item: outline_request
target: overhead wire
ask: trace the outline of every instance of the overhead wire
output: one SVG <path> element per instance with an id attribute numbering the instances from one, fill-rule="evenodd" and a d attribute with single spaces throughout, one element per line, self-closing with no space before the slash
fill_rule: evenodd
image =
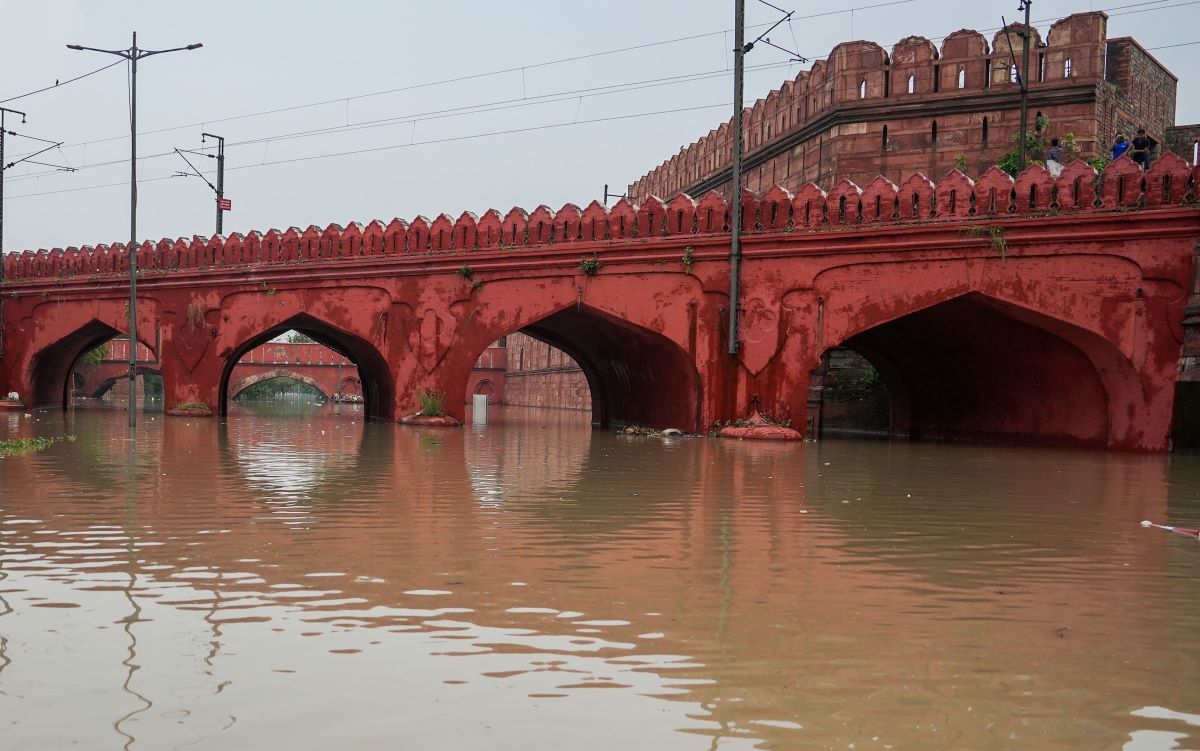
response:
<path id="1" fill-rule="evenodd" d="M 19 95 L 0 100 L 0 105 L 25 98 L 73 83 L 91 76 L 113 67 L 122 63 L 124 61 L 118 60 L 117 61 L 78 76 L 62 81 L 56 81 L 55 84 L 38 89 Z"/>
<path id="2" fill-rule="evenodd" d="M 198 122 L 143 131 L 138 135 L 150 135 L 187 128 L 278 114 L 316 107 L 455 83 L 628 52 L 726 34 L 729 30 L 720 30 L 662 40 L 524 65 L 471 74 L 405 86 L 346 96 Z M 1143 2 L 1112 6 L 1101 10 L 1112 15 L 1160 10 L 1199 4 L 1199 0 L 1163 5 L 1172 0 L 1148 0 Z M 918 0 L 888 0 L 890 1 L 792 17 L 798 21 L 848 13 L 855 11 L 907 4 Z M 102 143 L 126 139 L 128 134 L 65 144 L 66 148 Z M 289 137 L 285 135 L 275 137 L 267 136 L 249 141 L 257 143 Z M 143 157 L 147 159 L 169 156 L 173 151 Z M 122 62 L 118 61 L 78 78 L 82 78 Z M 39 173 L 9 178 L 13 180 L 37 177 Z M 979 31 L 984 34 L 999 31 L 1000 26 Z M 410 123 L 409 117 L 394 118 L 397 123 Z M 1035 23 L 1046 23 L 1059 19 L 1038 19 Z M 933 37 L 929 41 L 944 41 L 947 36 Z M 749 26 L 753 28 L 770 26 L 769 22 Z M 86 166 L 104 166 L 120 162 L 115 161 Z M 827 58 L 813 56 L 814 61 Z M 337 128 L 330 128 L 329 132 L 335 132 Z M 1126 13 L 1115 13 L 1122 10 Z"/>
<path id="3" fill-rule="evenodd" d="M 722 75 L 728 75 L 728 71 L 712 71 L 623 84 L 618 84 L 540 95 L 523 103 L 519 100 L 506 100 L 443 110 L 334 127 L 259 137 L 231 143 L 230 147 L 313 136 L 351 132 L 360 129 L 489 112 L 498 109 L 508 109 L 518 106 L 532 106 L 632 90 L 677 82 L 689 82 Z M 548 124 L 398 144 L 267 161 L 261 163 L 228 167 L 229 171 L 390 150 L 401 148 L 557 128 L 578 124 L 585 124 L 713 108 L 723 105 L 705 105 L 646 113 L 635 113 L 609 117 Z M 538 63 L 496 71 L 465 76 L 393 89 L 254 113 L 207 121 L 203 124 L 233 120 L 368 97 L 433 86 L 519 70 L 546 66 L 604 55 L 623 52 L 727 33 L 720 31 L 695 35 Z M 1167 9 L 1200 4 L 1200 0 L 1193 0 L 1165 5 L 1169 0 L 1155 0 L 1101 9 L 1107 12 L 1128 9 L 1127 13 Z M 11 196 L 12 199 L 96 189 L 129 184 L 122 182 Z M 1200 40 L 1144 48 L 1148 51 L 1200 44 Z M 128 163 L 126 159 L 87 165 L 81 169 L 87 169 Z M 858 8 L 862 9 L 903 4 L 916 0 L 897 0 Z M 36 178 L 51 173 L 43 172 L 9 178 L 10 182 Z M 84 145 L 126 138 L 122 136 L 76 143 L 72 145 Z M 849 12 L 852 8 L 804 16 L 808 18 Z M 782 67 L 789 63 L 777 63 L 750 67 L 754 70 Z M 140 157 L 144 160 L 173 155 L 172 151 Z M 168 131 L 191 126 L 175 126 L 143 133 L 148 134 Z M 121 62 L 116 62 L 73 80 L 97 73 Z M 163 180 L 171 176 L 139 179 L 144 182 Z M 1035 23 L 1042 23 L 1058 19 L 1042 19 Z M 1000 30 L 996 28 L 979 32 L 984 33 Z"/>
<path id="4" fill-rule="evenodd" d="M 309 108 L 461 82 L 510 73 L 645 49 L 726 34 L 728 29 L 702 33 L 534 63 L 376 91 L 249 113 L 144 131 L 138 135 L 148 135 L 221 122 L 227 122 L 289 112 Z M 1200 0 L 1164 5 L 1168 0 L 1148 0 L 1143 2 L 1119 5 L 1100 10 L 1115 15 L 1166 9 L 1200 4 Z M 866 10 L 912 3 L 918 0 L 889 0 L 889 1 L 792 17 L 798 20 L 806 20 Z M 110 64 L 60 83 L 0 101 L 1 104 L 23 98 L 83 79 L 119 64 L 119 60 Z M 67 148 L 121 140 L 129 136 L 121 135 L 64 144 Z M 997 27 L 983 30 L 981 34 L 999 31 Z M 1043 23 L 1059 19 L 1040 19 L 1034 23 Z M 748 26 L 757 28 L 771 25 L 765 23 Z M 943 41 L 944 37 L 932 37 L 930 41 Z M 815 61 L 826 58 L 811 56 Z M 1158 6 L 1149 9 L 1142 6 Z"/>
<path id="5" fill-rule="evenodd" d="M 339 96 L 317 101 L 171 126 L 138 132 L 140 136 L 284 113 L 433 87 L 592 59 L 727 34 L 729 29 L 717 31 L 706 32 L 566 57 L 534 63 L 481 72 L 347 96 Z M 883 2 L 792 17 L 797 20 L 805 20 L 842 14 L 858 10 L 865 10 L 913 3 L 921 0 L 888 0 Z M 68 148 L 121 140 L 128 138 L 128 134 L 113 136 L 65 144 Z M 766 27 L 771 24 L 752 24 L 748 28 Z M 121 62 L 117 61 L 106 68 Z"/>
<path id="6" fill-rule="evenodd" d="M 367 129 L 464 116 L 557 103 L 659 87 L 696 82 L 732 75 L 731 71 L 715 70 L 645 80 L 555 92 L 528 99 L 508 99 L 424 112 L 330 127 L 274 134 L 226 143 L 227 148 L 326 135 L 337 135 Z M 85 170 L 127 164 L 127 157 L 94 163 L 79 168 Z M 752 72 L 782 68 L 788 63 L 777 62 L 748 67 Z M 174 150 L 140 156 L 139 161 L 173 156 Z M 48 173 L 41 172 L 11 177 L 10 182 L 32 179 Z"/>
<path id="7" fill-rule="evenodd" d="M 356 155 L 482 138 L 531 132 L 585 125 L 719 108 L 729 108 L 730 102 L 712 104 L 594 118 L 567 122 L 555 123 L 447 137 L 407 143 L 393 144 L 354 150 L 311 155 L 268 161 L 258 164 L 249 164 L 227 167 L 225 171 L 235 171 L 324 159 Z M 70 188 L 5 197 L 10 200 L 102 189 L 129 185 L 129 180 L 110 183 Z M 173 179 L 174 175 L 140 179 L 138 183 L 145 183 Z"/>
<path id="8" fill-rule="evenodd" d="M 698 81 L 729 74 L 727 70 L 700 73 L 603 86 L 544 95 L 530 100 L 508 100 L 414 114 L 349 125 L 264 136 L 226 144 L 229 148 L 324 135 L 335 135 L 371 128 L 487 113 L 501 110 L 557 103 L 613 93 L 620 93 L 675 83 Z M 605 121 L 601 118 L 568 123 L 559 123 L 422 141 L 363 149 L 268 161 L 255 164 L 226 167 L 228 171 L 334 157 L 389 150 L 406 146 L 426 145 L 491 136 L 527 132 L 573 124 L 585 124 Z M 129 185 L 128 181 L 54 191 L 45 191 L 8 197 L 13 199 L 40 195 L 48 195 L 122 185 Z M 719 105 L 706 105 L 700 107 L 616 116 L 610 119 L 619 120 L 655 114 L 706 109 Z M 9 184 L 56 174 L 56 169 L 7 178 Z M 128 158 L 94 163 L 76 169 L 81 170 L 128 164 Z M 1145 47 L 1146 51 L 1199 44 L 1199 40 L 1169 45 Z M 138 157 L 141 162 L 174 155 L 173 150 Z M 781 62 L 749 67 L 750 71 L 785 67 L 789 63 Z M 139 182 L 150 182 L 168 178 L 174 175 L 160 178 L 139 178 Z"/>

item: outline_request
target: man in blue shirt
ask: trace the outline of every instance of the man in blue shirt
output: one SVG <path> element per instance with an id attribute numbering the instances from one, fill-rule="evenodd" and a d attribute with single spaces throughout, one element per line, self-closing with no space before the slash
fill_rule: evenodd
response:
<path id="1" fill-rule="evenodd" d="M 1126 153 L 1129 147 L 1128 141 L 1123 133 L 1117 133 L 1116 140 L 1112 148 L 1112 161 L 1116 160 Z"/>

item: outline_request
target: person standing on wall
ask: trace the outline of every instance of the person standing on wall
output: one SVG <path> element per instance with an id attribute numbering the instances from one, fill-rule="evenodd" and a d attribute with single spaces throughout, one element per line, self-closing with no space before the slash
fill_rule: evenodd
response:
<path id="1" fill-rule="evenodd" d="M 1046 166 L 1052 177 L 1057 179 L 1061 174 L 1063 170 L 1064 149 L 1059 138 L 1051 138 L 1050 147 L 1047 154 Z"/>
<path id="2" fill-rule="evenodd" d="M 1150 164 L 1150 153 L 1152 146 L 1151 142 L 1144 128 L 1139 128 L 1128 152 L 1131 159 L 1143 167 L 1143 169 L 1147 169 Z"/>
<path id="3" fill-rule="evenodd" d="M 1115 161 L 1125 154 L 1129 148 L 1129 144 L 1124 134 L 1119 132 L 1112 147 L 1112 161 Z"/>

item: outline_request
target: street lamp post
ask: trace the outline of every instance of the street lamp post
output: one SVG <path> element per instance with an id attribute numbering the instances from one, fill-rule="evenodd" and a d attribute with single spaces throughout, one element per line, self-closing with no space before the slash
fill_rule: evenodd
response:
<path id="1" fill-rule="evenodd" d="M 127 250 L 130 279 L 130 291 L 128 319 L 130 345 L 129 356 L 129 426 L 133 427 L 136 422 L 136 366 L 137 344 L 136 318 L 137 244 L 136 222 L 137 210 L 137 173 L 136 164 L 137 142 L 136 116 L 137 64 L 140 59 L 169 52 L 191 50 L 203 47 L 200 42 L 181 47 L 159 50 L 145 50 L 137 47 L 137 32 L 133 31 L 131 48 L 116 50 L 94 48 L 78 45 L 67 45 L 68 49 L 83 51 L 94 51 L 121 57 L 129 61 L 131 66 L 130 81 L 131 159 L 130 204 L 130 240 Z"/>

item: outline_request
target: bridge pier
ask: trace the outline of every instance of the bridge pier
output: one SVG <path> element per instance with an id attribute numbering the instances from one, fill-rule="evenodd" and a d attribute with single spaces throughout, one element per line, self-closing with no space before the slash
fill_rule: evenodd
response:
<path id="1" fill-rule="evenodd" d="M 186 411 L 190 416 L 219 414 L 218 387 L 221 375 L 220 363 L 214 359 L 200 359 L 190 369 L 176 347 L 164 340 L 162 356 L 160 360 L 160 370 L 163 380 L 163 398 L 164 410 L 168 413 Z"/>

